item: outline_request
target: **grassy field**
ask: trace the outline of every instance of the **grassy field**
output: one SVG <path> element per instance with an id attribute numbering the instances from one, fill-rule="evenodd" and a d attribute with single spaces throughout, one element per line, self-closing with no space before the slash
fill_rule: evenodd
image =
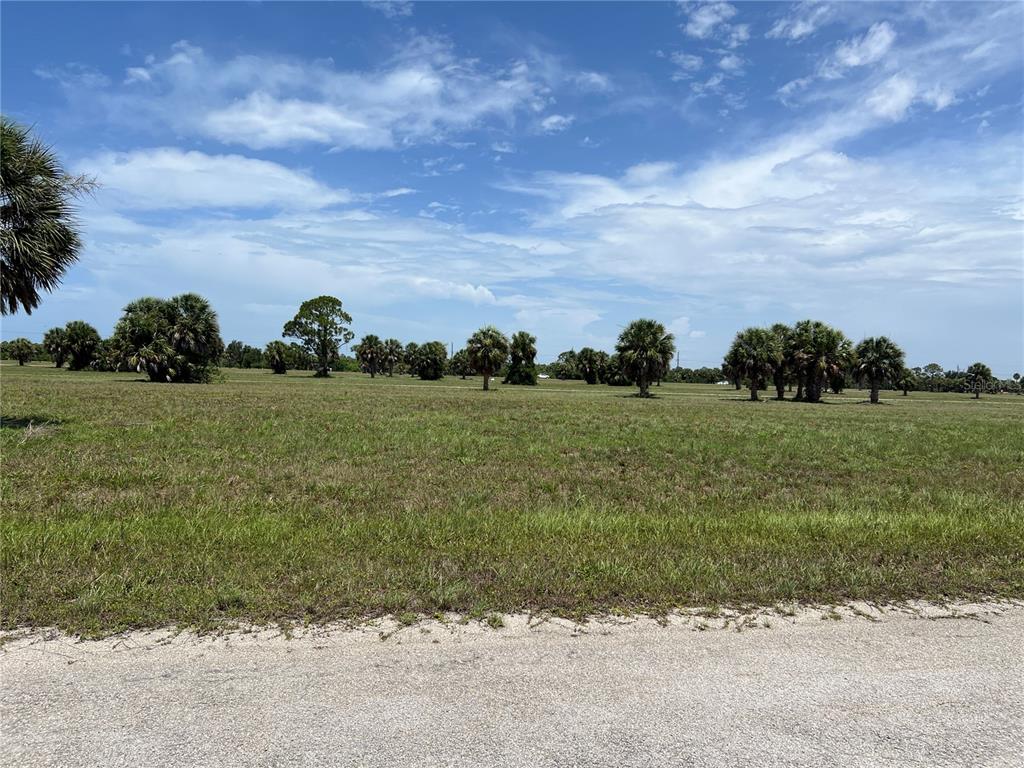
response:
<path id="1" fill-rule="evenodd" d="M 746 393 L 715 386 L 665 385 L 648 402 L 626 396 L 632 391 L 567 381 L 481 393 L 479 380 L 426 382 L 348 374 L 321 381 L 299 372 L 281 378 L 264 371 L 226 371 L 224 381 L 210 386 L 149 384 L 130 374 L 81 373 L 5 364 L 2 368 L 2 626 L 46 625 L 89 634 L 171 624 L 210 627 L 224 621 L 322 621 L 346 617 L 543 609 L 574 615 L 600 611 L 662 611 L 675 606 L 981 596 L 1024 597 L 1024 397 L 885 393 L 883 406 L 865 406 L 857 390 L 819 405 L 745 401 Z"/>

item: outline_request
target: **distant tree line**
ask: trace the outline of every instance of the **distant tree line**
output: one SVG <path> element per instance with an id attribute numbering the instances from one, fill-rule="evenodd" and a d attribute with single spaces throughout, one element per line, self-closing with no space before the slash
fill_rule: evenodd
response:
<path id="1" fill-rule="evenodd" d="M 95 328 L 80 319 L 47 331 L 40 345 L 23 338 L 0 342 L 0 356 L 20 362 L 46 361 L 75 370 L 136 371 L 157 382 L 209 382 L 219 367 L 264 368 L 281 375 L 290 370 L 310 371 L 323 378 L 335 372 L 361 371 L 373 377 L 403 375 L 434 381 L 445 376 L 482 376 L 485 391 L 495 377 L 510 385 L 535 385 L 541 376 L 583 381 L 590 385 L 637 386 L 639 396 L 650 396 L 650 387 L 665 382 L 698 383 L 730 383 L 737 389 L 748 388 L 752 400 L 760 399 L 760 392 L 773 387 L 776 398 L 818 403 L 826 391 L 838 393 L 855 384 L 869 388 L 871 402 L 878 402 L 880 390 L 983 393 L 1002 392 L 1021 393 L 1020 373 L 1007 380 L 996 380 L 988 366 L 976 362 L 963 371 L 945 370 L 936 363 L 912 369 L 905 367 L 903 350 L 886 336 L 871 337 L 855 345 L 840 330 L 814 320 L 739 331 L 719 368 L 670 368 L 675 351 L 674 338 L 660 322 L 644 318 L 626 325 L 612 353 L 587 347 L 560 353 L 553 363 L 537 364 L 536 336 L 522 330 L 508 337 L 492 325 L 477 330 L 451 358 L 443 341 L 408 342 L 366 334 L 346 356 L 341 350 L 355 337 L 350 329 L 352 319 L 338 298 L 323 295 L 302 303 L 293 319 L 284 324 L 281 336 L 295 341 L 272 340 L 263 349 L 235 340 L 222 343 L 217 316 L 207 300 L 196 294 L 184 294 L 170 299 L 144 298 L 128 303 L 110 338 L 103 340 Z"/>
<path id="2" fill-rule="evenodd" d="M 560 380 L 580 380 L 590 384 L 606 384 L 624 386 L 629 386 L 633 383 L 622 371 L 621 363 L 617 355 L 585 347 L 578 351 L 570 350 L 560 353 L 555 362 L 536 365 L 537 372 Z M 673 383 L 715 384 L 723 380 L 722 370 L 717 367 L 702 367 L 697 369 L 685 367 L 674 367 L 667 370 L 662 381 Z"/>

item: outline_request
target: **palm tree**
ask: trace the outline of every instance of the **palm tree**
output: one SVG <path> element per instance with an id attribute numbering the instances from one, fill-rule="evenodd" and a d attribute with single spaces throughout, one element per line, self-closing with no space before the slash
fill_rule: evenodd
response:
<path id="1" fill-rule="evenodd" d="M 90 366 L 94 359 L 96 351 L 100 344 L 101 338 L 97 330 L 86 322 L 78 320 L 67 323 L 65 330 L 67 346 L 67 352 L 70 359 L 68 365 L 70 370 L 82 370 Z"/>
<path id="2" fill-rule="evenodd" d="M 66 329 L 59 327 L 55 327 L 46 332 L 43 338 L 43 345 L 46 350 L 51 356 L 57 368 L 62 368 L 68 353 L 68 343 Z"/>
<path id="3" fill-rule="evenodd" d="M 724 358 L 721 368 L 724 378 L 734 385 L 736 392 L 742 388 L 743 373 L 741 360 L 739 359 L 738 350 L 733 346 L 731 346 Z"/>
<path id="4" fill-rule="evenodd" d="M 588 385 L 597 384 L 603 377 L 604 372 L 603 367 L 607 363 L 606 359 L 602 358 L 603 353 L 589 347 L 584 347 L 578 352 L 576 357 L 578 370 Z"/>
<path id="5" fill-rule="evenodd" d="M 389 377 L 392 377 L 396 366 L 402 362 L 404 349 L 400 341 L 394 338 L 389 338 L 383 342 L 384 350 L 384 367 L 387 371 Z"/>
<path id="6" fill-rule="evenodd" d="M 414 363 L 416 375 L 423 380 L 440 380 L 444 376 L 447 366 L 447 347 L 443 342 L 435 340 L 425 343 L 417 348 Z"/>
<path id="7" fill-rule="evenodd" d="M 8 351 L 11 357 L 18 361 L 19 366 L 24 366 L 26 362 L 31 360 L 35 352 L 35 345 L 29 340 L 25 338 L 17 338 L 8 343 Z"/>
<path id="8" fill-rule="evenodd" d="M 908 368 L 904 367 L 893 382 L 895 386 L 902 390 L 903 396 L 907 396 L 910 389 L 918 387 L 918 378 L 915 372 Z"/>
<path id="9" fill-rule="evenodd" d="M 419 353 L 420 345 L 414 342 L 409 342 L 405 347 L 403 353 L 403 362 L 408 373 L 412 376 L 418 375 L 418 367 L 420 358 Z"/>
<path id="10" fill-rule="evenodd" d="M 172 298 L 167 302 L 170 315 L 169 339 L 179 359 L 179 367 L 187 368 L 186 380 L 206 379 L 205 368 L 209 365 L 209 361 L 219 360 L 224 348 L 219 331 L 219 323 L 215 312 L 209 302 L 203 297 L 194 293 L 186 293 Z"/>
<path id="11" fill-rule="evenodd" d="M 651 382 L 657 380 L 668 368 L 675 352 L 674 338 L 661 323 L 650 319 L 640 319 L 629 323 L 619 336 L 616 349 L 623 367 L 639 388 L 638 397 L 650 397 L 649 388 Z"/>
<path id="12" fill-rule="evenodd" d="M 489 380 L 504 364 L 508 358 L 510 346 L 508 338 L 493 326 L 485 326 L 477 331 L 467 340 L 466 349 L 471 366 L 483 376 L 483 391 L 489 390 Z"/>
<path id="13" fill-rule="evenodd" d="M 793 365 L 793 357 L 792 328 L 782 323 L 776 323 L 771 326 L 770 330 L 777 338 L 782 355 L 779 363 L 773 371 L 772 376 L 777 400 L 784 400 L 786 384 L 791 380 Z"/>
<path id="14" fill-rule="evenodd" d="M 980 362 L 976 362 L 969 366 L 966 372 L 967 380 L 975 395 L 975 399 L 979 399 L 982 390 L 985 386 L 992 378 L 992 371 L 988 366 Z"/>
<path id="15" fill-rule="evenodd" d="M 459 377 L 464 380 L 472 373 L 472 369 L 470 365 L 468 355 L 465 349 L 461 349 L 456 351 L 449 362 L 449 370 L 451 374 Z"/>
<path id="16" fill-rule="evenodd" d="M 897 380 L 904 368 L 904 354 L 901 348 L 885 336 L 867 338 L 858 344 L 855 350 L 856 363 L 855 374 L 860 381 L 867 380 L 870 386 L 870 402 L 876 405 L 879 401 L 879 389 L 882 382 L 887 379 L 891 381 Z"/>
<path id="17" fill-rule="evenodd" d="M 749 328 L 737 334 L 728 357 L 738 369 L 749 381 L 751 401 L 759 401 L 758 391 L 782 364 L 783 352 L 778 336 L 773 330 L 758 328 Z"/>
<path id="18" fill-rule="evenodd" d="M 21 307 L 28 314 L 40 304 L 40 291 L 54 291 L 68 267 L 77 261 L 81 247 L 72 199 L 94 189 L 95 181 L 83 176 L 72 176 L 65 172 L 55 154 L 38 139 L 30 136 L 28 129 L 0 115 L 0 312 L 11 315 Z"/>
<path id="19" fill-rule="evenodd" d="M 288 346 L 281 341 L 276 340 L 268 343 L 265 348 L 264 353 L 264 360 L 272 370 L 274 374 L 285 374 L 287 370 L 289 350 Z"/>
<path id="20" fill-rule="evenodd" d="M 356 358 L 373 378 L 383 365 L 385 360 L 385 347 L 379 337 L 373 334 L 365 335 L 360 343 L 353 348 Z"/>
<path id="21" fill-rule="evenodd" d="M 826 383 L 848 368 L 853 361 L 853 348 L 851 342 L 842 332 L 819 321 L 804 320 L 795 324 L 792 333 L 792 357 L 798 382 L 797 400 L 803 399 L 809 402 L 820 402 L 822 391 Z"/>
<path id="22" fill-rule="evenodd" d="M 535 358 L 537 353 L 536 344 L 536 337 L 525 331 L 519 331 L 512 336 L 510 348 L 511 360 L 504 383 L 516 385 L 537 385 L 537 375 L 535 365 Z"/>
<path id="23" fill-rule="evenodd" d="M 151 381 L 208 382 L 215 371 L 214 365 L 220 358 L 224 348 L 216 315 L 207 300 L 196 294 L 183 294 L 169 300 L 142 298 L 128 304 L 114 331 L 111 341 L 111 348 L 117 359 L 148 375 Z"/>

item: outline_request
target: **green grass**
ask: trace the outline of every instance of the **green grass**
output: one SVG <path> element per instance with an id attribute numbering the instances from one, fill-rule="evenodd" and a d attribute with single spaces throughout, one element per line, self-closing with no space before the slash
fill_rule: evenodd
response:
<path id="1" fill-rule="evenodd" d="M 883 406 L 865 406 L 857 390 L 819 405 L 745 401 L 746 393 L 716 386 L 662 385 L 652 401 L 628 397 L 629 390 L 566 381 L 481 393 L 479 379 L 431 383 L 348 374 L 321 381 L 300 372 L 281 377 L 262 371 L 226 371 L 224 381 L 209 386 L 144 384 L 133 376 L 3 365 L 2 386 L 2 627 L 53 625 L 88 634 L 166 625 L 210 627 L 225 621 L 311 621 L 456 610 L 476 615 L 539 608 L 572 615 L 606 611 L 662 611 L 678 606 L 1024 595 L 1024 398 L 885 393 Z"/>

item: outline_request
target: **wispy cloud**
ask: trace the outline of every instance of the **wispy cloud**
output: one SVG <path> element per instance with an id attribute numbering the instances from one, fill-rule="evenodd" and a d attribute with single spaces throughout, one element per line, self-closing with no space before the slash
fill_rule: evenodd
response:
<path id="1" fill-rule="evenodd" d="M 687 20 L 683 26 L 683 30 L 688 36 L 700 39 L 710 38 L 716 30 L 726 25 L 727 21 L 735 16 L 737 12 L 735 7 L 725 2 L 713 2 L 698 4 L 687 8 Z"/>
<path id="2" fill-rule="evenodd" d="M 410 17 L 413 13 L 413 3 L 405 0 L 366 0 L 364 3 L 365 6 L 380 13 L 389 18 Z"/>
<path id="3" fill-rule="evenodd" d="M 395 56 L 381 67 L 365 71 L 342 71 L 329 60 L 310 61 L 276 56 L 241 55 L 223 61 L 185 40 L 175 44 L 168 55 L 129 68 L 121 85 L 92 70 L 69 68 L 41 70 L 39 74 L 65 84 L 69 97 L 87 114 L 99 110 L 98 118 L 128 124 L 171 125 L 177 130 L 255 149 L 320 144 L 341 148 L 382 149 L 435 141 L 492 120 L 507 124 L 518 112 L 535 113 L 543 108 L 551 88 L 544 72 L 522 59 L 502 68 L 487 68 L 475 60 L 459 58 L 445 40 L 420 36 L 408 39 Z M 601 77 L 589 72 L 584 78 L 597 87 Z"/>
<path id="4" fill-rule="evenodd" d="M 556 133 L 561 132 L 569 128 L 575 120 L 574 116 L 570 115 L 551 114 L 540 121 L 540 129 L 546 133 Z"/>
<path id="5" fill-rule="evenodd" d="M 272 162 L 235 155 L 213 155 L 171 147 L 162 147 L 122 153 L 106 152 L 86 158 L 79 163 L 79 170 L 103 180 L 98 194 L 105 203 L 117 209 L 157 210 L 162 209 L 275 207 L 289 209 L 316 209 L 349 202 L 353 197 L 348 190 L 331 188 L 308 175 Z"/>
<path id="6" fill-rule="evenodd" d="M 814 0 L 798 3 L 790 12 L 776 21 L 767 33 L 767 38 L 778 38 L 793 41 L 799 41 L 813 34 L 834 16 L 835 4 Z"/>

